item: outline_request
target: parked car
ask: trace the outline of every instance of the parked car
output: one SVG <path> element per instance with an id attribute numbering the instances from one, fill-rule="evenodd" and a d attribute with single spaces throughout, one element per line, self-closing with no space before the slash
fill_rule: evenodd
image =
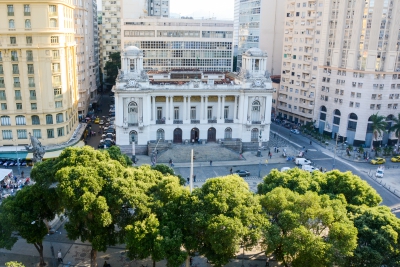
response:
<path id="1" fill-rule="evenodd" d="M 104 125 L 104 120 L 100 120 L 99 123 L 99 125 Z"/>
<path id="2" fill-rule="evenodd" d="M 300 134 L 299 130 L 295 129 L 293 129 L 292 128 L 291 133 L 297 134 Z"/>
<path id="3" fill-rule="evenodd" d="M 383 158 L 381 158 L 377 157 L 377 158 L 371 160 L 370 163 L 374 165 L 379 164 L 383 164 L 387 161 Z"/>
<path id="4" fill-rule="evenodd" d="M 400 155 L 394 157 L 392 157 L 391 160 L 393 162 L 400 162 Z"/>
<path id="5" fill-rule="evenodd" d="M 376 172 L 375 177 L 378 178 L 383 178 L 384 172 L 384 168 L 380 167 L 376 170 Z"/>
<path id="6" fill-rule="evenodd" d="M 235 173 L 236 174 L 240 176 L 241 177 L 246 177 L 250 176 L 250 172 L 246 170 L 236 170 Z"/>

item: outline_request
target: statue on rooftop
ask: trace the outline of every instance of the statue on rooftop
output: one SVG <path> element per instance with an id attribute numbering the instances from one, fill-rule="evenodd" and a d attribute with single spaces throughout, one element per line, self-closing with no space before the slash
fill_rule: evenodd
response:
<path id="1" fill-rule="evenodd" d="M 26 147 L 28 151 L 31 150 L 33 154 L 33 156 L 32 160 L 34 163 L 39 162 L 41 162 L 45 153 L 45 147 L 41 145 L 41 142 L 35 137 L 30 134 L 32 133 L 29 133 L 29 135 L 31 142 L 30 146 L 28 146 Z"/>

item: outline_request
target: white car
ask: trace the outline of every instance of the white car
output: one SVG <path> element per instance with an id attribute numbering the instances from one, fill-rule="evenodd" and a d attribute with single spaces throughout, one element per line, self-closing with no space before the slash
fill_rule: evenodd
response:
<path id="1" fill-rule="evenodd" d="M 292 133 L 296 134 L 300 134 L 300 132 L 296 129 L 292 129 L 291 132 Z"/>
<path id="2" fill-rule="evenodd" d="M 104 120 L 100 120 L 99 125 L 104 125 Z"/>
<path id="3" fill-rule="evenodd" d="M 375 175 L 376 178 L 383 178 L 384 172 L 384 168 L 381 168 L 381 167 L 377 169 Z"/>

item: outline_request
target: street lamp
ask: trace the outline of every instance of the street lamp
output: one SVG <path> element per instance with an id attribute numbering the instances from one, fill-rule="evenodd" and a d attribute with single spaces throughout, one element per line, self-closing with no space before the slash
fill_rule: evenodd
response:
<path id="1" fill-rule="evenodd" d="M 338 139 L 340 135 L 341 134 L 336 133 L 336 142 L 334 154 L 333 168 L 332 169 L 336 168 L 335 167 L 335 163 L 336 155 L 337 147 Z"/>

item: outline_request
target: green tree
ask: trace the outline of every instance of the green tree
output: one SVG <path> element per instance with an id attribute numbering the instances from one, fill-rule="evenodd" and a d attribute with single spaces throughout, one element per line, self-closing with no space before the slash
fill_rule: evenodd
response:
<path id="1" fill-rule="evenodd" d="M 376 141 L 379 134 L 379 136 L 386 132 L 386 125 L 387 127 L 386 117 L 384 116 L 379 116 L 377 112 L 376 114 L 371 115 L 369 120 L 370 120 L 371 129 L 373 133 L 373 137 L 374 137 L 371 142 L 371 150 L 374 146 L 373 145 L 374 140 Z"/>
<path id="2" fill-rule="evenodd" d="M 5 265 L 7 267 L 25 267 L 25 265 L 19 262 L 15 261 L 9 261 L 11 262 L 6 262 Z"/>
<path id="3" fill-rule="evenodd" d="M 116 146 L 111 146 L 111 147 L 105 150 L 103 150 L 104 152 L 109 154 L 111 159 L 115 160 L 121 163 L 124 167 L 131 166 L 132 166 L 133 163 L 131 159 L 126 155 L 121 152 L 120 147 Z"/>
<path id="4" fill-rule="evenodd" d="M 260 238 L 261 228 L 266 222 L 261 214 L 261 207 L 256 196 L 250 191 L 247 183 L 241 178 L 235 175 L 228 176 L 210 179 L 200 188 L 193 191 L 191 197 L 192 205 L 188 212 L 186 230 L 186 247 L 190 252 L 197 251 L 206 257 L 215 266 L 221 266 L 229 262 L 236 254 L 241 245 L 247 250 L 257 244 Z"/>
<path id="5" fill-rule="evenodd" d="M 153 166 L 152 165 L 152 169 L 160 172 L 165 175 L 171 175 L 175 176 L 179 178 L 179 182 L 181 185 L 185 185 L 186 181 L 181 175 L 179 175 L 175 174 L 174 169 L 164 164 L 157 164 Z"/>
<path id="6" fill-rule="evenodd" d="M 33 184 L 35 185 L 25 187 L 14 196 L 9 197 L 4 200 L 0 208 L 1 220 L 1 228 L 8 227 L 14 231 L 17 231 L 22 238 L 26 239 L 27 243 L 34 245 L 39 254 L 41 267 L 45 265 L 43 254 L 43 240 L 49 230 L 44 221 L 52 221 L 59 210 L 58 199 L 53 188 L 44 187 L 39 184 Z"/>
<path id="7" fill-rule="evenodd" d="M 390 128 L 390 131 L 395 133 L 395 135 L 397 138 L 397 148 L 399 148 L 400 142 L 400 113 L 396 115 L 398 116 L 397 117 L 393 117 L 392 120 L 394 122 Z"/>
<path id="8" fill-rule="evenodd" d="M 392 213 L 388 207 L 384 206 L 369 207 L 363 206 L 353 206 L 350 213 L 355 226 L 358 228 L 358 245 L 353 256 L 347 257 L 345 266 L 400 266 L 400 220 Z"/>
<path id="9" fill-rule="evenodd" d="M 350 256 L 357 245 L 356 239 L 357 231 L 353 224 L 348 218 L 346 212 L 346 203 L 339 199 L 331 199 L 326 195 L 318 195 L 317 193 L 308 191 L 303 194 L 299 194 L 288 189 L 279 187 L 261 197 L 261 204 L 271 224 L 265 228 L 264 235 L 264 244 L 266 249 L 266 253 L 274 253 L 279 261 L 282 261 L 283 265 L 287 267 L 291 266 L 295 267 L 312 266 L 310 267 L 330 266 L 340 264 L 342 259 L 346 256 Z"/>
<path id="10" fill-rule="evenodd" d="M 118 69 L 121 68 L 121 57 L 120 52 L 114 52 L 116 53 L 111 53 L 109 56 L 109 61 L 107 61 L 105 66 L 104 69 L 106 71 L 107 75 L 106 82 L 110 84 L 115 84 L 115 81 L 118 75 Z"/>
<path id="11" fill-rule="evenodd" d="M 107 247 L 119 243 L 123 242 L 124 216 L 123 199 L 125 194 L 135 194 L 136 190 L 134 182 L 130 184 L 129 190 L 121 190 L 126 183 L 124 176 L 127 176 L 127 169 L 122 166 L 119 161 L 112 160 L 108 153 L 104 153 L 87 146 L 80 148 L 68 148 L 63 151 L 57 160 L 55 167 L 56 172 L 55 177 L 58 182 L 57 191 L 69 220 L 64 224 L 69 238 L 74 240 L 79 238 L 83 242 L 88 241 L 92 244 L 91 257 L 91 267 L 97 267 L 96 263 L 97 251 L 106 251 Z"/>

